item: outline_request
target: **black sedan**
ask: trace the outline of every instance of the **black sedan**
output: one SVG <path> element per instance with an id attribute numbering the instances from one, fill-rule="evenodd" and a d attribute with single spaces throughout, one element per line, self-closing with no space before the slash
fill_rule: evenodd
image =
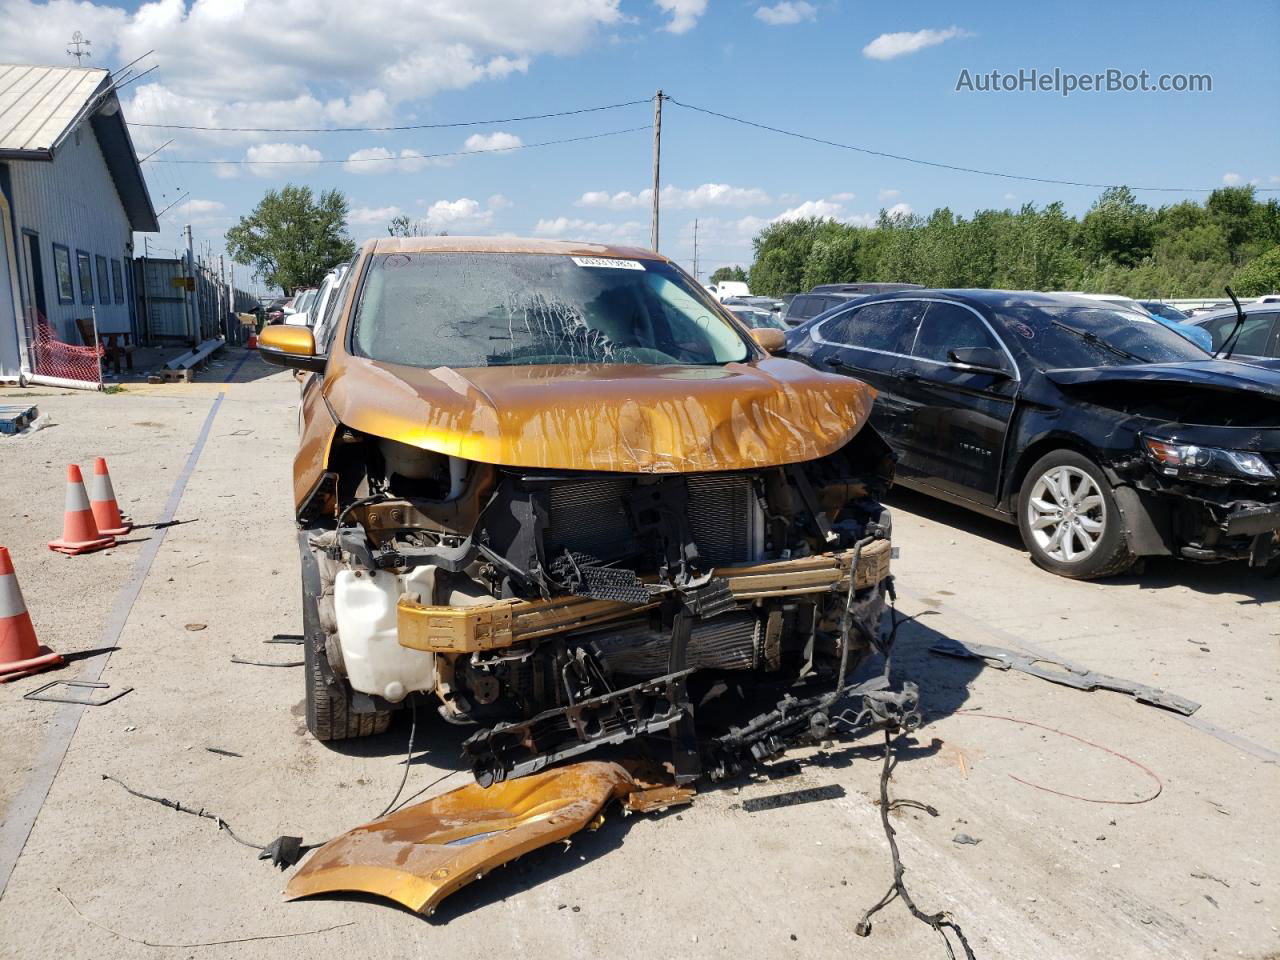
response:
<path id="1" fill-rule="evenodd" d="M 1280 370 L 1216 359 L 1165 326 L 1095 301 L 1068 296 L 981 290 L 919 290 L 867 298 L 826 313 L 787 333 L 787 354 L 864 380 L 880 391 L 871 421 L 898 454 L 899 483 L 1017 525 L 1036 563 L 1065 577 L 1092 579 L 1122 572 L 1144 555 L 1172 555 L 1207 562 L 1243 559 L 1262 567 L 1280 555 Z"/>

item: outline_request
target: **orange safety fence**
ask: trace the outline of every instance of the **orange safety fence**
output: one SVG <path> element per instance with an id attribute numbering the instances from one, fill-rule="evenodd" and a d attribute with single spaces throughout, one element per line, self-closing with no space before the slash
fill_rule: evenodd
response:
<path id="1" fill-rule="evenodd" d="M 101 358 L 103 354 L 101 346 L 80 346 L 67 343 L 59 339 L 53 327 L 42 317 L 36 314 L 33 348 L 33 373 L 39 375 L 96 384 L 101 382 Z"/>

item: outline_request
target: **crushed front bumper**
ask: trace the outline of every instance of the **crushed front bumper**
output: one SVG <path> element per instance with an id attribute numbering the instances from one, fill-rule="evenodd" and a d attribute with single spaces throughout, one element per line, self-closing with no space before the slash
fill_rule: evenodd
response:
<path id="1" fill-rule="evenodd" d="M 479 652 L 502 648 L 557 633 L 606 623 L 658 606 L 659 597 L 649 607 L 579 596 L 567 595 L 544 600 L 504 600 L 463 607 L 422 605 L 410 596 L 401 597 L 397 606 L 399 644 L 413 649 L 448 654 Z M 735 602 L 847 590 L 856 551 L 852 550 L 797 559 L 715 569 L 712 575 L 725 579 Z M 889 539 L 875 541 L 862 550 L 855 577 L 854 590 L 875 586 L 889 576 L 892 548 Z"/>

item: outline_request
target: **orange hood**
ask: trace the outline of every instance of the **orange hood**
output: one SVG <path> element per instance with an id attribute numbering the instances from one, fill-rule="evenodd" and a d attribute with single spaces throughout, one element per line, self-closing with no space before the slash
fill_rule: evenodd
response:
<path id="1" fill-rule="evenodd" d="M 858 381 L 817 371 L 795 361 L 775 357 L 717 367 L 618 365 L 554 366 L 509 366 L 425 369 L 386 363 L 346 355 L 326 377 L 326 395 L 337 420 L 355 430 L 469 460 L 516 467 L 654 473 L 735 470 L 807 461 L 836 451 L 859 431 L 869 416 L 875 390 Z"/>

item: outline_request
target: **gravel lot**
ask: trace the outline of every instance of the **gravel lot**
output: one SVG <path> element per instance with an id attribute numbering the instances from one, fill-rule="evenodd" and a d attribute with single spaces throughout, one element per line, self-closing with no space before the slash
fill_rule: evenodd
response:
<path id="1" fill-rule="evenodd" d="M 26 390 L 54 426 L 20 439 L 0 438 L 0 543 L 9 547 L 40 639 L 73 659 L 64 670 L 0 687 L 0 943 L 9 957 L 495 956 L 946 957 L 937 937 L 896 902 L 877 915 L 870 939 L 854 936 L 856 920 L 890 885 L 890 863 L 876 805 L 881 749 L 875 738 L 806 752 L 736 785 L 705 788 L 692 807 L 651 818 L 611 814 L 602 829 L 514 864 L 455 894 L 430 921 L 366 897 L 282 903 L 283 876 L 207 823 L 130 797 L 101 774 L 218 812 L 242 835 L 264 842 L 284 832 L 315 840 L 363 823 L 385 804 L 400 780 L 407 724 L 371 741 L 333 750 L 305 736 L 300 670 L 231 664 L 230 659 L 296 660 L 297 647 L 263 644 L 272 634 L 299 630 L 298 569 L 288 486 L 296 429 L 295 380 L 233 350 L 194 384 L 135 386 L 113 396 Z M 1270 957 L 1280 951 L 1280 861 L 1271 838 L 1280 804 L 1280 714 L 1277 703 L 1280 580 L 1259 581 L 1240 568 L 1150 562 L 1144 573 L 1094 585 L 1057 579 L 1032 567 L 1011 529 L 905 492 L 894 499 L 900 610 L 925 616 L 901 632 L 894 675 L 919 682 L 928 719 L 895 768 L 894 794 L 934 805 L 938 817 L 907 807 L 893 814 L 910 888 L 922 910 L 950 910 L 980 958 Z M 926 652 L 941 637 L 1059 655 L 1100 671 L 1159 686 L 1204 704 L 1189 720 L 1112 693 L 1086 693 Z M 111 551 L 75 559 L 44 547 L 60 530 L 65 465 L 105 454 L 123 507 L 142 525 Z M 22 694 L 56 677 L 97 676 L 134 691 L 104 707 L 83 708 L 22 700 Z M 409 778 L 413 790 L 456 765 L 458 732 L 435 723 Z M 743 799 L 834 785 L 838 798 L 747 814 Z"/>

